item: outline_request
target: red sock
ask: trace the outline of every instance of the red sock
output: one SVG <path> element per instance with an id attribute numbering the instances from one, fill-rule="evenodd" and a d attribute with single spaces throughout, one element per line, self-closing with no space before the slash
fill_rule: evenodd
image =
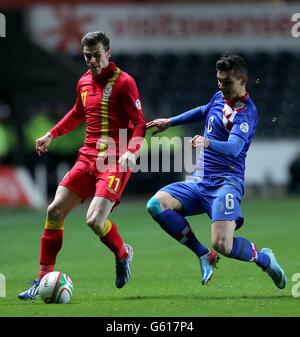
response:
<path id="1" fill-rule="evenodd" d="M 99 239 L 114 253 L 115 257 L 119 260 L 127 258 L 128 254 L 122 239 L 117 229 L 116 225 L 113 222 L 110 231 L 104 236 Z"/>
<path id="2" fill-rule="evenodd" d="M 55 264 L 57 255 L 60 250 L 62 246 L 63 238 L 63 230 L 48 229 L 44 228 L 44 233 L 41 239 L 40 246 L 40 271 L 38 275 L 39 281 L 45 275 L 49 272 L 53 271 Z"/>

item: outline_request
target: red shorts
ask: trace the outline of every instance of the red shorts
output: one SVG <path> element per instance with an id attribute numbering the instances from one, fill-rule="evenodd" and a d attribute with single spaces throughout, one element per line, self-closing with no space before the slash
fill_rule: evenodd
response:
<path id="1" fill-rule="evenodd" d="M 60 183 L 60 185 L 65 186 L 81 197 L 82 201 L 90 197 L 96 196 L 105 198 L 113 202 L 119 203 L 119 200 L 131 174 L 131 171 L 121 172 L 119 170 L 102 172 L 98 171 L 96 165 L 95 161 L 84 160 L 79 158 L 69 172 L 64 177 Z"/>

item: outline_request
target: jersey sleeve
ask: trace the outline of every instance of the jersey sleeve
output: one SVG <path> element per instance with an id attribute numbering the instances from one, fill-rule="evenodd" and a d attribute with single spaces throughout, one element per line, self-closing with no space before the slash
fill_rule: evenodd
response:
<path id="1" fill-rule="evenodd" d="M 220 154 L 233 158 L 237 158 L 241 152 L 245 144 L 245 140 L 240 137 L 236 135 L 231 133 L 228 139 L 228 141 L 209 140 L 209 149 Z"/>
<path id="2" fill-rule="evenodd" d="M 75 129 L 79 124 L 85 120 L 85 114 L 80 95 L 78 93 L 76 101 L 74 105 L 70 111 L 50 130 L 51 135 L 52 133 L 53 138 L 66 134 Z"/>
<path id="3" fill-rule="evenodd" d="M 171 118 L 171 126 L 175 126 L 179 125 L 192 123 L 200 121 L 205 119 L 212 105 L 218 94 L 219 93 L 217 93 L 212 96 L 210 102 L 205 105 L 199 106 L 190 110 L 187 111 L 177 116 Z"/>
<path id="4" fill-rule="evenodd" d="M 132 137 L 130 141 L 128 146 L 128 150 L 134 153 L 139 150 L 144 137 L 146 132 L 146 125 L 144 117 L 142 112 L 142 108 L 141 101 L 137 86 L 135 81 L 132 77 L 128 77 L 124 83 L 123 88 L 123 106 L 125 111 L 129 118 L 131 123 L 133 126 L 133 130 Z"/>
<path id="5" fill-rule="evenodd" d="M 248 108 L 245 108 L 244 110 L 236 114 L 236 115 L 233 121 L 233 125 L 230 134 L 233 134 L 238 136 L 244 140 L 246 142 L 251 134 L 252 134 L 255 128 L 255 124 L 256 122 L 255 117 L 255 113 L 252 109 Z"/>
<path id="6" fill-rule="evenodd" d="M 208 109 L 209 103 L 207 105 L 199 106 L 190 110 L 187 111 L 177 116 L 171 118 L 171 126 L 175 126 L 180 125 L 187 124 L 199 121 L 204 119 L 207 113 Z"/>

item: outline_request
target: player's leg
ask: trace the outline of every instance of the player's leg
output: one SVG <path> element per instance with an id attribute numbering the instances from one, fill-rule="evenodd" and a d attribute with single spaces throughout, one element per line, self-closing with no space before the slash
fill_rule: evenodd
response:
<path id="1" fill-rule="evenodd" d="M 112 210 L 119 202 L 121 196 L 131 175 L 131 171 L 129 170 L 125 172 L 119 170 L 118 165 L 112 169 L 103 172 L 98 170 L 98 166 L 95 170 L 96 184 L 95 198 L 92 201 L 87 214 L 87 223 L 90 227 L 100 239 L 102 243 L 106 245 L 114 254 L 116 262 L 116 287 L 121 288 L 129 281 L 131 274 L 131 266 L 133 255 L 133 248 L 128 244 L 124 243 L 115 223 L 111 222 L 108 218 L 108 216 Z"/>
<path id="2" fill-rule="evenodd" d="M 124 243 L 115 224 L 107 218 L 108 217 L 115 203 L 103 197 L 94 197 L 87 212 L 87 224 L 100 239 L 114 254 L 116 262 L 116 288 L 122 288 L 127 283 L 131 275 L 131 265 L 133 254 L 133 250 L 131 246 Z"/>
<path id="3" fill-rule="evenodd" d="M 64 186 L 59 185 L 56 192 L 53 202 L 48 206 L 47 212 L 47 216 L 43 235 L 41 239 L 40 248 L 40 271 L 38 277 L 39 281 L 45 274 L 54 270 L 56 258 L 62 246 L 64 229 L 64 221 L 69 212 L 75 207 L 81 203 L 81 198 L 71 190 Z"/>
<path id="4" fill-rule="evenodd" d="M 205 285 L 212 276 L 213 268 L 217 260 L 217 256 L 215 252 L 211 252 L 197 239 L 188 222 L 182 214 L 189 215 L 203 213 L 199 196 L 193 189 L 191 184 L 188 185 L 182 181 L 178 183 L 171 184 L 159 191 L 148 201 L 147 206 L 148 211 L 155 221 L 158 222 L 162 229 L 176 240 L 194 252 L 200 260 L 202 275 L 202 283 Z M 204 260 L 207 268 L 203 268 Z"/>
<path id="5" fill-rule="evenodd" d="M 233 186 L 225 182 L 223 186 L 216 191 L 214 200 L 212 204 L 212 223 L 211 234 L 213 247 L 220 253 L 225 256 L 243 261 L 256 261 L 257 264 L 263 268 L 266 268 L 270 262 L 269 258 L 264 254 L 261 255 L 259 251 L 256 250 L 255 245 L 246 238 L 238 237 L 234 237 L 234 233 L 238 222 L 239 226 L 243 222 L 241 215 L 240 203 L 242 196 L 238 186 Z"/>
<path id="6" fill-rule="evenodd" d="M 58 187 L 53 201 L 49 206 L 47 210 L 47 215 L 44 232 L 40 244 L 40 271 L 36 280 L 34 280 L 32 287 L 26 291 L 19 294 L 19 299 L 35 299 L 38 295 L 38 287 L 40 279 L 48 272 L 53 271 L 57 255 L 62 245 L 63 237 L 63 228 L 64 220 L 67 215 L 75 206 L 79 204 L 89 196 L 94 194 L 95 189 L 92 176 L 88 174 L 89 164 L 78 159 L 75 164 L 69 172 L 65 176 Z"/>
<path id="7" fill-rule="evenodd" d="M 87 213 L 87 224 L 100 239 L 114 254 L 116 259 L 119 260 L 125 259 L 128 255 L 125 244 L 124 244 L 115 224 L 111 221 L 107 219 L 113 207 L 114 203 L 107 199 L 102 197 L 94 197 L 91 203 Z"/>
<path id="8" fill-rule="evenodd" d="M 243 237 L 234 237 L 235 230 L 242 224 L 241 219 L 241 214 L 240 205 L 241 195 L 238 188 L 234 188 L 225 185 L 221 189 L 213 203 L 212 210 L 212 244 L 214 249 L 221 254 L 227 257 L 248 262 L 254 262 L 271 276 L 277 287 L 284 288 L 286 283 L 286 277 L 284 272 L 279 265 L 271 251 L 267 249 L 260 250 L 256 248 L 255 244 Z"/>
<path id="9" fill-rule="evenodd" d="M 205 254 L 209 251 L 205 246 L 198 241 L 195 235 L 192 230 L 190 225 L 183 215 L 179 213 L 182 211 L 183 207 L 180 201 L 167 192 L 162 191 L 158 191 L 147 203 L 147 209 L 150 214 L 156 222 L 158 222 L 162 229 L 180 243 L 186 246 L 192 251 L 199 257 Z"/>
<path id="10" fill-rule="evenodd" d="M 40 270 L 37 278 L 29 289 L 19 294 L 18 298 L 33 300 L 38 296 L 38 288 L 39 282 L 45 274 L 54 270 L 56 258 L 61 248 L 63 240 L 64 220 L 67 215 L 70 211 L 72 209 L 81 202 L 81 198 L 76 194 L 66 187 L 62 186 L 58 186 L 53 202 L 49 206 L 47 210 L 47 216 L 44 231 L 40 243 Z"/>

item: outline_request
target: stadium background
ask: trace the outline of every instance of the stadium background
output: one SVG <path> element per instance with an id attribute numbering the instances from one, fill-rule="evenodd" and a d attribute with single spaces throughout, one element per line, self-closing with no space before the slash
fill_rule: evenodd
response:
<path id="1" fill-rule="evenodd" d="M 14 284 L 7 296 L 14 303 L 13 289 L 17 291 L 36 264 L 38 243 L 45 207 L 52 198 L 59 180 L 73 163 L 84 136 L 83 126 L 53 143 L 47 156 L 39 157 L 34 153 L 34 141 L 52 127 L 74 104 L 77 80 L 86 69 L 79 45 L 80 37 L 90 30 L 105 30 L 111 38 L 112 58 L 120 68 L 135 76 L 142 98 L 144 115 L 147 121 L 159 117 L 168 117 L 207 102 L 217 87 L 215 75 L 215 61 L 225 52 L 234 52 L 243 55 L 248 63 L 249 75 L 248 91 L 259 109 L 259 127 L 247 159 L 245 211 L 250 218 L 254 237 L 269 238 L 268 233 L 273 232 L 270 245 L 275 244 L 275 248 L 292 247 L 299 226 L 300 146 L 299 88 L 300 80 L 300 66 L 299 38 L 292 37 L 292 14 L 300 11 L 299 3 L 295 1 L 89 1 L 34 1 L 0 0 L 0 11 L 6 17 L 6 37 L 0 38 L 0 215 L 0 229 L 3 233 L 3 257 L 8 256 L 8 236 L 13 242 L 16 231 L 26 250 L 32 241 L 36 251 L 28 251 L 27 258 L 31 265 L 20 263 L 21 279 L 14 283 L 16 277 L 14 264 L 20 252 L 16 251 L 8 260 L 14 261 L 9 268 L 4 257 L 1 262 L 0 271 Z M 144 210 L 146 199 L 162 186 L 182 178 L 184 173 L 137 173 L 131 178 L 123 198 L 124 202 L 114 216 L 137 226 L 141 221 L 147 224 L 146 234 L 161 241 L 163 254 L 168 255 L 165 246 L 171 243 L 155 226 Z M 194 126 L 173 128 L 163 135 L 191 136 L 200 131 Z M 276 312 L 269 311 L 266 315 L 299 315 L 299 307 L 295 301 L 290 311 Z M 190 258 L 172 242 L 172 252 Z M 17 309 L 7 309 L 2 315 L 21 315 Z M 300 270 L 299 266 L 289 266 L 290 276 Z M 127 225 L 120 229 L 125 236 L 132 234 Z M 262 233 L 258 223 L 271 226 Z M 83 206 L 78 213 L 84 223 L 84 210 Z M 195 310 L 191 312 L 192 316 L 205 315 Z M 285 262 L 292 253 L 284 251 Z M 277 242 L 286 235 L 285 245 Z M 292 298 L 290 287 L 285 298 Z M 107 311 L 105 315 L 115 315 L 116 311 Z M 172 316 L 172 310 L 160 313 Z M 137 245 L 142 246 L 143 232 Z M 179 311 L 174 311 L 174 315 L 184 315 Z M 256 314 L 251 310 L 243 315 Z M 239 311 L 227 314 L 237 316 Z M 286 233 L 279 232 L 285 226 Z M 131 315 L 141 312 L 136 309 Z M 209 236 L 207 227 L 205 238 Z"/>

